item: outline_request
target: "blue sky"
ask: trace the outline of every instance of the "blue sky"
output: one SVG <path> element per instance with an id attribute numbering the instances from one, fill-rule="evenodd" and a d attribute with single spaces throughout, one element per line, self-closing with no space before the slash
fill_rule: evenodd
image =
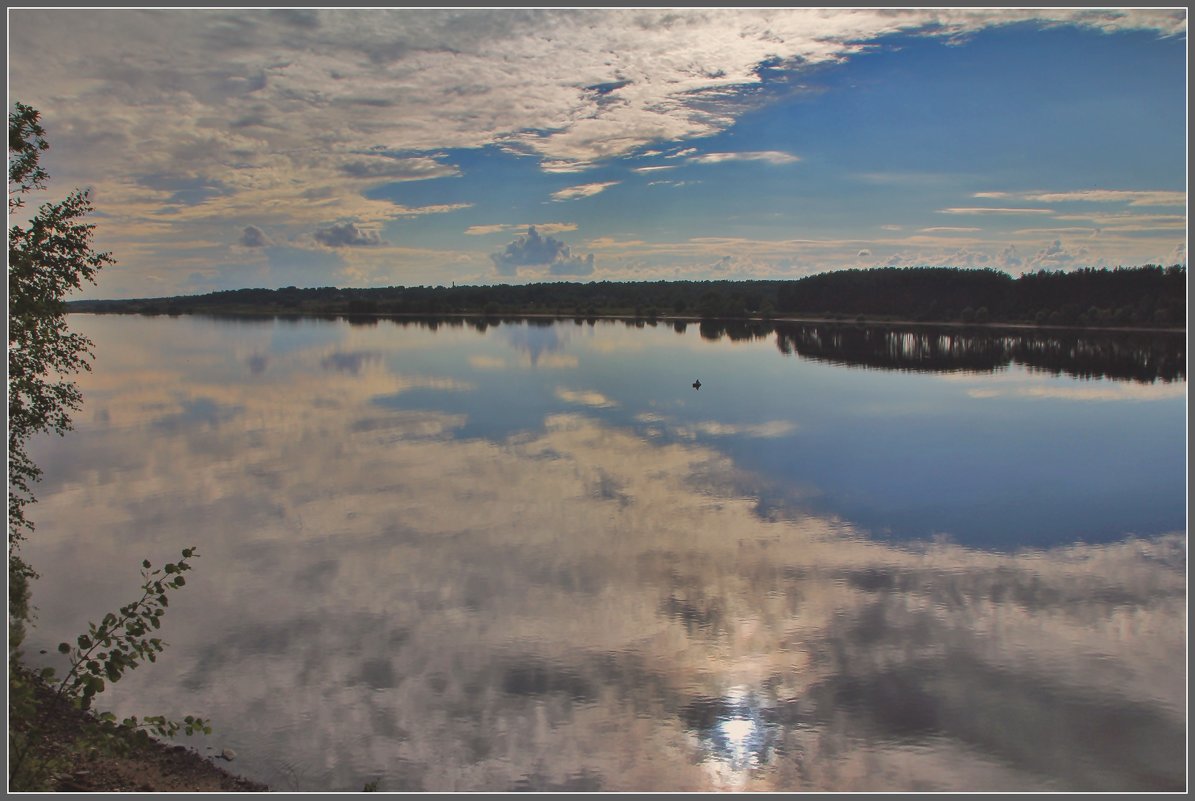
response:
<path id="1" fill-rule="evenodd" d="M 83 297 L 155 296 L 251 286 L 359 286 L 578 280 L 793 278 L 826 270 L 889 265 L 988 266 L 1008 271 L 1186 262 L 1186 11 L 1178 10 L 611 9 L 605 10 L 9 10 L 9 97 L 39 108 L 48 134 L 52 197 L 76 185 L 93 188 L 98 243 L 118 259 Z"/>

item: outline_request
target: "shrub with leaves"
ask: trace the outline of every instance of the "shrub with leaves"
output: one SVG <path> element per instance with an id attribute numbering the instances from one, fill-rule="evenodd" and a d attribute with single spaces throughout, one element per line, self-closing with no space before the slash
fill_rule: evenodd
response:
<path id="1" fill-rule="evenodd" d="M 156 635 L 169 602 L 168 591 L 182 588 L 186 583 L 184 573 L 191 569 L 190 559 L 198 557 L 196 547 L 183 548 L 179 560 L 155 570 L 148 560 L 142 562 L 142 592 L 137 600 L 103 616 L 99 623 L 89 622 L 87 632 L 78 636 L 74 643 L 64 642 L 58 646 L 59 652 L 69 657 L 69 669 L 60 681 L 56 681 L 54 668 L 46 667 L 38 675 L 53 697 L 74 703 L 79 709 L 90 710 L 95 696 L 145 661 L 154 662 L 167 644 Z M 10 785 L 38 790 L 44 782 L 48 766 L 26 762 L 40 740 L 36 723 L 37 713 L 32 684 L 19 679 L 25 672 L 19 669 L 10 675 Z M 181 731 L 188 735 L 211 733 L 210 721 L 190 715 L 177 722 L 163 716 L 127 717 L 117 723 L 117 716 L 109 711 L 93 715 L 99 725 L 98 734 L 105 742 L 91 743 L 118 752 L 127 746 L 129 737 L 146 738 L 152 735 L 172 738 Z"/>
<path id="2" fill-rule="evenodd" d="M 74 644 L 63 642 L 58 647 L 58 651 L 69 656 L 71 667 L 59 685 L 58 693 L 78 698 L 82 707 L 88 710 L 95 695 L 104 690 L 107 682 L 117 682 L 126 671 L 135 669 L 144 661 L 154 662 L 166 645 L 161 639 L 151 635 L 159 629 L 169 601 L 167 591 L 183 587 L 187 583 L 183 574 L 192 568 L 188 560 L 198 556 L 195 547 L 183 548 L 179 562 L 166 564 L 160 569 L 154 569 L 148 559 L 142 562 L 142 594 L 136 601 L 120 608 L 118 613 L 108 612 L 98 625 L 91 621 L 87 633 L 79 635 Z M 211 732 L 205 721 L 189 716 L 181 724 L 158 717 L 128 718 L 122 724 L 134 728 L 144 727 L 162 736 L 172 736 L 183 728 L 188 736 L 196 731 Z"/>

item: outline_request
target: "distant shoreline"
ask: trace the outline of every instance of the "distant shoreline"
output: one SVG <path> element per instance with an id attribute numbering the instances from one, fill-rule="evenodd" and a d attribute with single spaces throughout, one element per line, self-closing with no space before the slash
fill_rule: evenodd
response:
<path id="1" fill-rule="evenodd" d="M 437 313 L 399 312 L 395 313 L 338 311 L 334 312 L 305 311 L 287 312 L 271 309 L 251 310 L 247 309 L 229 310 L 210 309 L 161 312 L 115 309 L 72 308 L 68 306 L 67 314 L 122 315 L 153 317 L 176 317 L 181 316 L 303 319 L 443 320 L 447 319 L 484 320 L 497 323 L 528 319 L 563 321 L 614 321 L 654 323 L 684 323 L 694 325 L 712 322 L 786 323 L 907 327 L 942 327 L 966 329 L 995 329 L 1081 331 L 1115 333 L 1152 333 L 1185 334 L 1187 327 L 1112 326 L 1076 325 L 1018 322 L 1000 322 L 922 321 L 902 319 L 870 318 L 845 318 L 783 315 L 779 316 L 700 317 L 689 315 L 657 315 L 650 317 L 631 314 L 560 314 L 537 312 L 505 312 L 494 314 L 475 312 L 449 312 Z M 81 301 L 77 303 L 118 303 L 122 301 Z"/>
<path id="2" fill-rule="evenodd" d="M 704 320 L 810 323 L 863 323 L 873 325 L 929 325 L 1059 329 L 1185 330 L 1187 315 L 1186 267 L 1147 265 L 1143 267 L 1027 273 L 1018 277 L 990 269 L 930 268 L 881 268 L 821 273 L 794 280 L 762 280 L 587 282 L 356 288 L 250 288 L 184 296 L 69 302 L 65 309 L 79 312 L 156 314 L 331 315 L 350 318 L 475 317 L 489 318 L 616 319 L 697 322 Z"/>

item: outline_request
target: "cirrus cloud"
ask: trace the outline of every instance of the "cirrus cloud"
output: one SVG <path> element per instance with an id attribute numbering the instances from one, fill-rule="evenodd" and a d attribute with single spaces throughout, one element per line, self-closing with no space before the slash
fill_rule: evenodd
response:
<path id="1" fill-rule="evenodd" d="M 999 199 L 1008 198 L 1047 203 L 1083 202 L 1092 203 L 1124 203 L 1130 206 L 1185 206 L 1187 199 L 1186 192 L 1159 190 L 1140 191 L 1136 190 L 1078 190 L 1074 191 L 1048 192 L 1043 191 L 1014 193 L 1004 192 L 976 192 L 973 197 Z"/>
<path id="2" fill-rule="evenodd" d="M 551 194 L 552 198 L 557 201 L 561 201 L 594 196 L 619 183 L 619 181 L 610 181 L 606 182 L 598 182 L 578 185 L 567 187 Z"/>
<path id="3" fill-rule="evenodd" d="M 959 215 L 982 215 L 986 214 L 997 215 L 1050 215 L 1055 213 L 1053 209 L 1035 208 L 1005 208 L 983 207 L 953 207 L 938 210 L 941 213 Z"/>
<path id="4" fill-rule="evenodd" d="M 690 158 L 690 162 L 702 164 L 713 164 L 731 162 L 744 162 L 759 161 L 774 165 L 780 165 L 794 163 L 800 160 L 797 156 L 779 151 L 756 151 L 752 152 L 717 152 L 704 154 Z"/>

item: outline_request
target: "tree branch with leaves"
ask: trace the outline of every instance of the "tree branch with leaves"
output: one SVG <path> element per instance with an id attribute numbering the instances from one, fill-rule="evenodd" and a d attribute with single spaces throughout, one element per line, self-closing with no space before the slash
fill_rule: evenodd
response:
<path id="1" fill-rule="evenodd" d="M 62 435 L 72 427 L 71 414 L 81 409 L 82 394 L 70 376 L 91 369 L 92 342 L 67 327 L 65 296 L 94 280 L 101 267 L 115 262 L 110 254 L 93 249 L 94 226 L 85 220 L 93 210 L 88 190 L 73 190 L 61 201 L 44 203 L 28 216 L 24 211 L 31 192 L 45 189 L 49 177 L 39 160 L 48 147 L 38 110 L 17 102 L 9 113 L 8 407 L 9 537 L 9 731 L 10 789 L 42 789 L 45 770 L 31 769 L 29 756 L 45 732 L 39 734 L 34 687 L 24 678 L 31 673 L 20 665 L 20 647 L 30 615 L 30 582 L 37 573 L 19 554 L 19 545 L 34 528 L 24 511 L 35 499 L 32 488 L 43 472 L 29 456 L 26 446 L 35 434 L 53 432 Z M 155 571 L 148 560 L 143 561 L 141 595 L 137 600 L 103 616 L 72 644 L 63 642 L 58 650 L 69 657 L 70 668 L 51 694 L 54 700 L 67 699 L 83 710 L 90 710 L 94 696 L 144 661 L 154 662 L 166 644 L 154 635 L 168 604 L 168 591 L 183 587 L 196 548 L 183 548 L 181 559 Z M 190 715 L 178 723 L 162 716 L 130 717 L 117 724 L 115 715 L 105 712 L 95 716 L 106 738 L 116 743 L 122 736 L 210 732 L 208 721 Z M 34 676 L 44 685 L 55 680 L 52 667 Z"/>
<path id="2" fill-rule="evenodd" d="M 8 304 L 8 424 L 10 616 L 28 620 L 27 598 L 13 598 L 13 590 L 27 593 L 27 581 L 36 574 L 16 553 L 20 542 L 33 527 L 24 508 L 35 500 L 31 489 L 42 473 L 26 452 L 26 445 L 33 434 L 52 431 L 61 435 L 71 428 L 70 413 L 81 408 L 81 393 L 69 376 L 90 368 L 91 341 L 67 327 L 65 299 L 69 293 L 94 279 L 101 267 L 115 262 L 110 254 L 93 250 L 94 226 L 84 220 L 93 211 L 88 190 L 73 190 L 63 201 L 43 203 L 26 221 L 19 220 L 31 192 L 45 189 L 49 176 L 39 162 L 41 154 L 49 149 L 37 110 L 17 102 L 9 115 L 9 211 Z"/>

